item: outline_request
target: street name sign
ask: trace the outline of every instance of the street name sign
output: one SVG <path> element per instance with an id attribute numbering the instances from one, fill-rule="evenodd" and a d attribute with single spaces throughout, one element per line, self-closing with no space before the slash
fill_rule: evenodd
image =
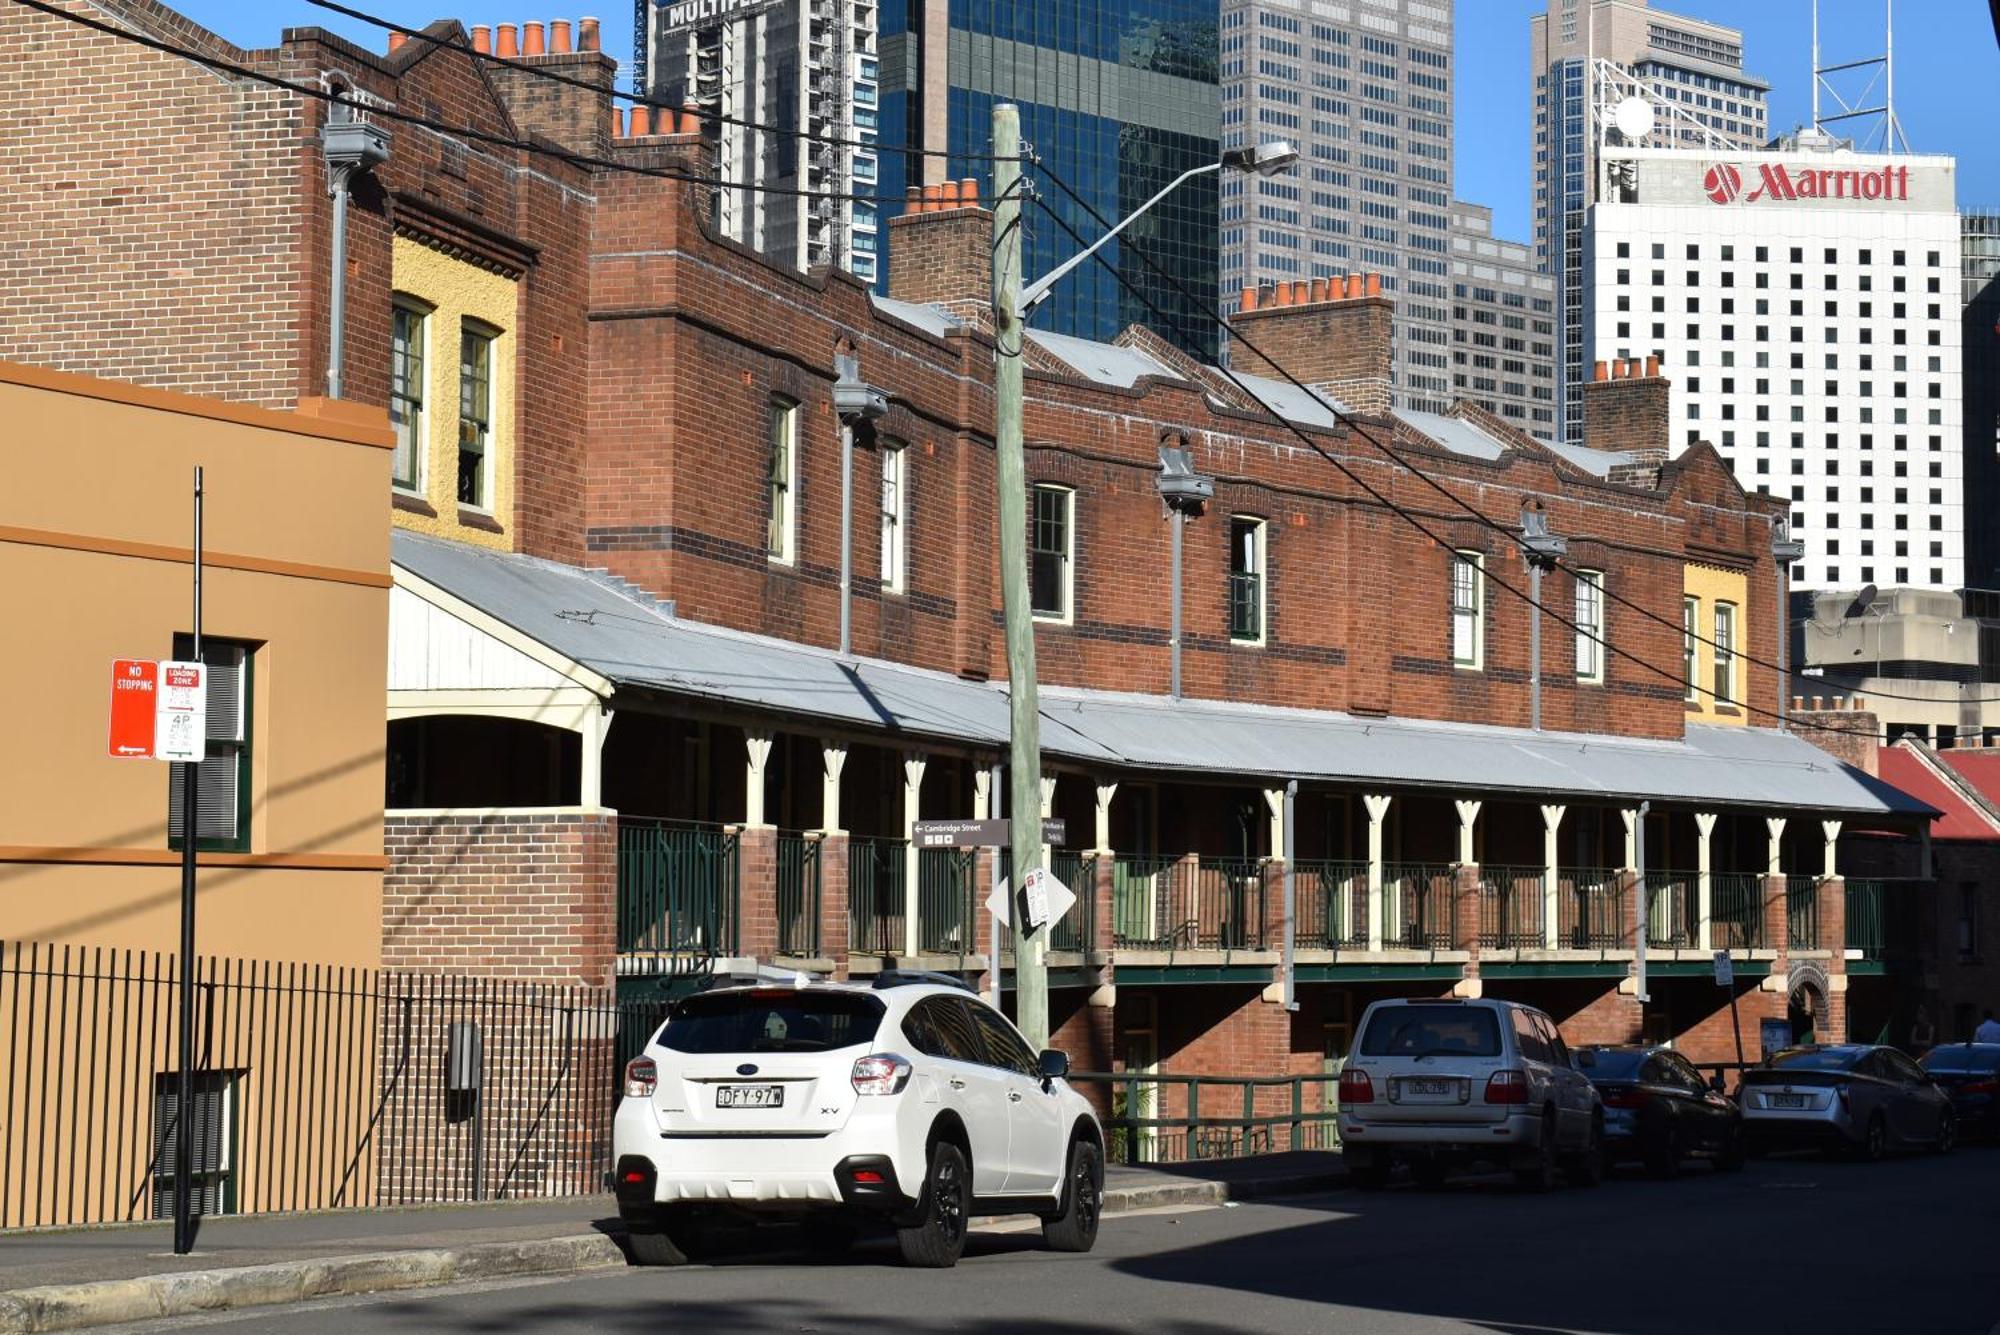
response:
<path id="1" fill-rule="evenodd" d="M 1011 839 L 1011 823 L 1008 818 L 979 820 L 921 820 L 914 823 L 913 836 L 919 849 L 993 847 L 1005 847 Z M 1051 845 L 1062 844 L 1066 837 L 1066 822 L 1058 817 L 1042 821 L 1042 842 Z"/>

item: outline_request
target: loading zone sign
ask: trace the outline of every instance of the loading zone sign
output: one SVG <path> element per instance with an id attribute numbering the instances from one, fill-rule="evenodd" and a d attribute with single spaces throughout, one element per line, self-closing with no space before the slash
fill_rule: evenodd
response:
<path id="1" fill-rule="evenodd" d="M 112 758 L 152 758 L 169 761 L 199 762 L 205 759 L 205 666 L 198 662 L 115 659 L 111 687 L 108 753 Z"/>

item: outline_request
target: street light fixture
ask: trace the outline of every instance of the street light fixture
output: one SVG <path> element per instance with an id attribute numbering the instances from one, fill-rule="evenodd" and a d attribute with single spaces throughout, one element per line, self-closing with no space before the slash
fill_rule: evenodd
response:
<path id="1" fill-rule="evenodd" d="M 1529 502 L 1522 509 L 1522 530 L 1519 542 L 1530 571 L 1531 655 L 1531 727 L 1538 732 L 1542 726 L 1542 653 L 1541 649 L 1542 577 L 1544 570 L 1553 568 L 1568 549 L 1567 540 L 1548 531 L 1546 515 L 1539 502 Z"/>
<path id="2" fill-rule="evenodd" d="M 873 443 L 875 422 L 888 410 L 884 392 L 860 380 L 858 357 L 849 349 L 835 356 L 837 377 L 832 389 L 832 401 L 841 425 L 841 548 L 839 653 L 845 658 L 851 651 L 853 452 L 858 434 L 865 443 Z"/>
<path id="3" fill-rule="evenodd" d="M 1275 140 L 1225 151 L 1219 159 L 1187 170 L 1105 233 L 1101 238 L 1026 288 L 1021 299 L 1020 318 L 1024 324 L 1049 293 L 1055 283 L 1088 259 L 1132 223 L 1189 180 L 1197 176 L 1224 170 L 1263 177 L 1272 177 L 1287 171 L 1299 161 L 1300 153 L 1289 141 Z"/>
<path id="4" fill-rule="evenodd" d="M 1156 486 L 1172 516 L 1171 561 L 1170 697 L 1177 701 L 1181 695 L 1183 528 L 1188 517 L 1198 515 L 1214 494 L 1214 478 L 1194 472 L 1192 456 L 1183 433 L 1167 433 L 1159 446 L 1160 471 L 1156 476 Z"/>

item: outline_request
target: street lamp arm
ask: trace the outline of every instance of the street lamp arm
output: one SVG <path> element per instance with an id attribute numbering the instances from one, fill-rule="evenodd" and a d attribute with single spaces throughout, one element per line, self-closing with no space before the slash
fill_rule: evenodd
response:
<path id="1" fill-rule="evenodd" d="M 1024 290 L 1020 310 L 1021 318 L 1024 323 L 1058 280 L 1087 260 L 1128 226 L 1189 180 L 1199 175 L 1219 171 L 1223 164 L 1219 161 L 1188 169 L 1125 218 L 1120 221 L 1089 247 L 1073 256 Z"/>

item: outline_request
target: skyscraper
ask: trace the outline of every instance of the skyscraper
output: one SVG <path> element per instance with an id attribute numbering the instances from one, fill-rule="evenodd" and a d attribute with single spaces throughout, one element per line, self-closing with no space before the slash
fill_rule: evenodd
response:
<path id="1" fill-rule="evenodd" d="M 1588 209 L 1598 200 L 1596 61 L 1609 62 L 1621 78 L 1683 114 L 1664 119 L 1652 147 L 1756 149 L 1767 140 L 1767 83 L 1744 71 L 1741 31 L 1647 8 L 1646 0 L 1550 0 L 1548 10 L 1531 18 L 1531 61 L 1535 133 L 1536 258 L 1558 285 L 1558 438 L 1574 444 L 1582 441 L 1581 398 L 1586 362 L 1584 225 Z"/>
<path id="2" fill-rule="evenodd" d="M 1547 441 L 1555 439 L 1555 280 L 1536 265 L 1532 245 L 1493 237 L 1491 208 L 1454 200 L 1451 213 L 1452 351 L 1452 395 L 1477 403 L 1515 427 Z"/>
<path id="3" fill-rule="evenodd" d="M 873 0 L 647 0 L 635 47 L 635 87 L 671 104 L 696 106 L 718 118 L 707 122 L 716 137 L 718 170 L 723 177 L 827 193 L 819 197 L 727 190 L 716 192 L 717 221 L 725 235 L 801 269 L 834 264 L 873 282 L 878 264 L 879 211 L 874 203 L 834 196 L 873 193 L 877 176 L 878 58 Z"/>
<path id="4" fill-rule="evenodd" d="M 1035 175 L 1043 202 L 1085 241 L 1093 240 L 1190 168 L 1216 163 L 1219 153 L 1220 114 L 1215 0 L 891 0 L 882 6 L 882 143 L 919 145 L 933 156 L 886 154 L 881 167 L 882 194 L 897 195 L 907 186 L 975 176 L 990 198 L 990 125 L 993 105 L 1010 100 L 1020 106 L 1023 138 L 1041 158 Z M 1202 307 L 1214 307 L 1217 293 L 1217 177 L 1210 173 L 1186 182 L 1100 253 L 1115 271 L 1091 262 L 1065 277 L 1036 311 L 1035 327 L 1102 340 L 1137 322 L 1202 355 L 1214 355 L 1220 334 Z M 1080 246 L 1037 206 L 1024 211 L 1024 271 L 1031 281 L 1076 252 Z M 1132 252 L 1139 248 L 1190 289 L 1192 301 Z M 1088 203 L 1102 223 L 1065 191 L 1065 184 Z M 1146 296 L 1145 302 L 1124 289 L 1121 278 Z M 1150 314 L 1146 301 L 1160 307 L 1166 318 Z"/>
<path id="5" fill-rule="evenodd" d="M 1395 402 L 1401 407 L 1442 412 L 1451 400 L 1449 270 L 1452 176 L 1452 11 L 1448 0 L 1366 0 L 1347 6 L 1296 0 L 1224 0 L 1221 11 L 1222 144 L 1229 147 L 1276 139 L 1291 141 L 1305 156 L 1296 172 L 1276 178 L 1230 177 L 1221 182 L 1221 272 L 1225 294 L 1275 281 L 1369 272 L 1381 274 L 1383 291 L 1396 301 Z"/>
<path id="6" fill-rule="evenodd" d="M 1967 495 L 1967 583 L 1990 589 L 2000 588 L 2000 207 L 1967 210 L 1962 216 L 1961 253 L 1962 310 L 1961 328 L 1964 455 Z"/>

